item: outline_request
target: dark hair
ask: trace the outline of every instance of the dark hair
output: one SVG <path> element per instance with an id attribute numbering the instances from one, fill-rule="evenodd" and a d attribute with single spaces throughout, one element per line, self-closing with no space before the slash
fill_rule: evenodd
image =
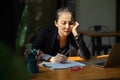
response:
<path id="1" fill-rule="evenodd" d="M 67 7 L 63 7 L 59 8 L 56 12 L 55 19 L 57 21 L 59 17 L 59 13 L 69 12 L 72 16 L 72 20 L 75 21 L 75 14 L 73 10 L 71 8 Z"/>

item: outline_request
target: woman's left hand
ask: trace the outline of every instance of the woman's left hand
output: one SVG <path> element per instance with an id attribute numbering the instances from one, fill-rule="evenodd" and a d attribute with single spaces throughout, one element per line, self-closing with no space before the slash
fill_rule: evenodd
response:
<path id="1" fill-rule="evenodd" d="M 74 24 L 73 29 L 72 27 L 72 32 L 74 36 L 77 36 L 78 35 L 77 30 L 78 25 L 79 27 L 79 23 L 76 21 Z"/>

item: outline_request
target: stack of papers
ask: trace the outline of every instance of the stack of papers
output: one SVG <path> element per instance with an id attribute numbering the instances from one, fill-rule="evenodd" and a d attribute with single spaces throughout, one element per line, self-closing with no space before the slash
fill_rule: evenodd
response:
<path id="1" fill-rule="evenodd" d="M 86 64 L 79 62 L 71 61 L 66 62 L 68 63 L 55 63 L 47 62 L 43 62 L 39 65 L 42 66 L 52 69 L 61 69 L 68 68 L 76 66 L 86 66 Z"/>

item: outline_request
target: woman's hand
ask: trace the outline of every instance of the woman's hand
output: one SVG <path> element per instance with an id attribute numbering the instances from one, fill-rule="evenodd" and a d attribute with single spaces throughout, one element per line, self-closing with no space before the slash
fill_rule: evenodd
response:
<path id="1" fill-rule="evenodd" d="M 79 23 L 76 21 L 74 24 L 73 29 L 72 27 L 72 32 L 74 36 L 77 36 L 78 35 L 77 30 L 78 25 L 79 27 Z"/>
<path id="2" fill-rule="evenodd" d="M 55 63 L 66 63 L 67 61 L 67 57 L 63 55 L 58 53 L 55 57 L 53 57 L 48 61 Z"/>
<path id="3" fill-rule="evenodd" d="M 37 49 L 37 54 L 35 58 L 37 59 L 35 60 L 39 60 L 44 54 L 42 51 L 38 50 Z"/>

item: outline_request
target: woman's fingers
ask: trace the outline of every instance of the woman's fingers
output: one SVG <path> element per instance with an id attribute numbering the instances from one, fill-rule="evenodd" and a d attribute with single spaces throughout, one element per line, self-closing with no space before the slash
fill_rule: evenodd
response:
<path id="1" fill-rule="evenodd" d="M 67 57 L 61 54 L 57 54 L 55 57 L 55 62 L 61 63 L 65 63 L 67 61 Z"/>

